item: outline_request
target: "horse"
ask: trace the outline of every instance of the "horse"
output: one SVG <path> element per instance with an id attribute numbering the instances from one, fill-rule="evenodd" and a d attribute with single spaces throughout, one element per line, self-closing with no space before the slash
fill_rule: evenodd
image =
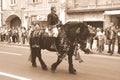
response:
<path id="1" fill-rule="evenodd" d="M 30 42 L 30 47 L 32 47 L 33 43 L 35 39 L 34 40 L 34 35 L 32 34 L 36 34 L 39 39 L 39 40 L 35 42 L 38 42 L 40 49 L 39 47 L 40 51 L 40 55 L 41 54 L 41 49 L 46 49 L 50 51 L 53 51 L 58 52 L 58 57 L 56 62 L 51 65 L 51 69 L 54 73 L 57 67 L 62 61 L 65 56 L 68 55 L 69 71 L 69 73 L 74 74 L 76 73 L 76 69 L 73 66 L 73 62 L 72 57 L 74 54 L 75 47 L 76 45 L 75 46 L 76 43 L 80 44 L 80 49 L 84 51 L 87 55 L 90 51 L 89 49 L 86 49 L 86 42 L 88 37 L 90 33 L 88 27 L 85 23 L 81 22 L 76 22 L 76 21 L 74 22 L 68 22 L 64 24 L 61 27 L 60 25 L 59 33 L 57 38 L 51 37 L 44 31 L 46 30 L 35 30 L 31 33 L 31 37 L 29 38 L 32 38 Z M 42 56 L 40 56 L 41 60 L 40 60 L 42 64 L 41 65 L 43 69 L 43 70 L 47 70 L 48 69 L 47 66 L 41 57 Z M 51 46 L 54 40 L 55 44 L 55 48 L 53 49 L 51 49 Z M 30 48 L 31 50 L 33 49 L 31 48 Z"/>

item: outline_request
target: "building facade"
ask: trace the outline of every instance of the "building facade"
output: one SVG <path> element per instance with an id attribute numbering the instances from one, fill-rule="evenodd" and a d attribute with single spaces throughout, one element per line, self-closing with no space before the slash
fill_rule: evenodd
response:
<path id="1" fill-rule="evenodd" d="M 10 27 L 13 28 L 11 27 L 16 27 L 23 26 L 27 28 L 31 25 L 34 24 L 38 24 L 45 23 L 47 19 L 47 14 L 51 12 L 50 11 L 51 6 L 56 6 L 57 8 L 57 14 L 61 17 L 59 18 L 63 21 L 65 21 L 65 20 L 64 16 L 65 18 L 64 8 L 65 7 L 61 6 L 65 4 L 65 0 L 60 1 L 62 0 L 23 0 L 25 1 L 21 0 L 2 0 L 2 21 L 3 25 L 7 25 L 6 24 Z M 46 24 L 42 25 L 45 26 L 45 25 Z"/>
<path id="2" fill-rule="evenodd" d="M 100 27 L 104 28 L 109 27 L 110 23 L 112 22 L 120 28 L 120 9 L 119 11 L 120 7 L 120 0 L 67 0 L 68 4 L 67 2 L 67 13 L 66 20 L 72 20 L 83 21 L 95 27 Z"/>
<path id="3" fill-rule="evenodd" d="M 81 21 L 86 22 L 86 23 L 95 27 L 100 27 L 104 28 L 109 27 L 110 23 L 113 22 L 119 27 L 120 27 L 120 0 L 23 0 L 1 0 L 1 10 L 2 10 L 0 14 L 2 15 L 1 18 L 2 23 L 1 21 L 0 24 L 2 25 L 6 25 L 6 24 L 10 27 L 14 27 L 23 26 L 27 28 L 31 25 L 33 24 L 40 23 L 46 23 L 47 15 L 49 12 L 50 14 L 50 7 L 52 6 L 56 6 L 57 8 L 57 14 L 59 15 L 60 19 L 64 23 L 67 21 Z M 42 25 L 45 26 L 45 24 Z"/>

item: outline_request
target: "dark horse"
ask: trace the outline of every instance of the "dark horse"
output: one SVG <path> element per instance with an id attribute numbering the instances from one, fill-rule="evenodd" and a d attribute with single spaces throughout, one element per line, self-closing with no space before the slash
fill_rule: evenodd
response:
<path id="1" fill-rule="evenodd" d="M 41 51 L 41 49 L 46 49 L 50 51 L 54 51 L 58 52 L 58 58 L 56 62 L 52 64 L 51 69 L 53 71 L 55 71 L 57 67 L 62 61 L 62 59 L 66 56 L 64 55 L 68 55 L 69 71 L 70 73 L 75 74 L 76 72 L 76 71 L 73 66 L 73 62 L 72 57 L 74 53 L 75 47 L 75 43 L 79 43 L 80 45 L 81 51 L 82 49 L 85 53 L 89 53 L 89 51 L 90 50 L 86 49 L 86 41 L 90 33 L 89 34 L 88 26 L 85 24 L 81 22 L 67 22 L 67 23 L 61 26 L 59 32 L 59 34 L 57 38 L 49 37 L 47 33 L 46 34 L 45 30 L 35 30 L 31 33 L 31 37 L 29 38 L 33 38 L 33 39 L 30 40 L 34 40 L 34 37 L 33 34 L 36 33 L 37 33 L 37 35 L 39 39 L 40 40 L 35 42 L 39 42 L 40 50 Z M 44 70 L 48 68 L 47 67 L 45 63 L 42 59 L 40 55 L 41 60 L 40 60 L 42 64 L 41 65 Z M 51 49 L 52 40 L 53 42 L 54 40 L 56 47 L 56 49 Z M 30 47 L 32 47 L 33 41 L 30 41 Z M 39 53 L 41 54 L 41 52 Z"/>

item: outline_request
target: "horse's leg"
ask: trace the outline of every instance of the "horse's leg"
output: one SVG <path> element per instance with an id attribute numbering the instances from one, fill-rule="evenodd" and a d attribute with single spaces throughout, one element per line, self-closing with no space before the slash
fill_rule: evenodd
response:
<path id="1" fill-rule="evenodd" d="M 35 48 L 31 48 L 31 52 L 32 60 L 31 59 L 32 65 L 33 67 L 37 67 L 36 62 L 36 52 Z"/>
<path id="2" fill-rule="evenodd" d="M 48 70 L 47 66 L 43 60 L 41 56 L 41 49 L 39 49 L 39 53 L 37 54 L 38 56 L 38 58 L 42 67 L 43 70 Z"/>
<path id="3" fill-rule="evenodd" d="M 64 54 L 63 49 L 63 48 L 57 46 L 58 45 L 60 44 L 59 40 L 61 39 L 57 38 L 56 38 L 55 42 L 57 50 L 58 54 L 58 58 L 56 62 L 51 65 L 51 69 L 54 73 L 57 67 L 62 61 L 63 57 L 63 52 Z"/>
<path id="4" fill-rule="evenodd" d="M 54 73 L 57 67 L 62 61 L 62 57 L 63 56 L 59 55 L 57 61 L 56 62 L 52 64 L 51 69 Z"/>
<path id="5" fill-rule="evenodd" d="M 73 74 L 77 73 L 76 72 L 76 71 L 73 67 L 73 62 L 72 58 L 74 51 L 74 47 L 70 47 L 68 55 L 68 59 L 69 67 L 69 72 Z"/>

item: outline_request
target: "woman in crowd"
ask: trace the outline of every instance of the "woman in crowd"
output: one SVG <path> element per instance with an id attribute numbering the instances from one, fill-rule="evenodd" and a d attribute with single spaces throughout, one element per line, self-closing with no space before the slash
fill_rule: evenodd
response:
<path id="1" fill-rule="evenodd" d="M 118 54 L 120 54 L 120 28 L 117 33 L 117 37 L 118 43 Z"/>

